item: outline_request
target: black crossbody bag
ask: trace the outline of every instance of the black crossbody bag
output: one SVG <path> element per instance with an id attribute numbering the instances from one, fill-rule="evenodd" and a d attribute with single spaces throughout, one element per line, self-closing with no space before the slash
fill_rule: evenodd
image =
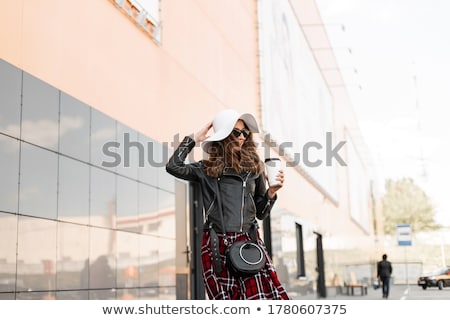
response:
<path id="1" fill-rule="evenodd" d="M 256 225 L 254 224 L 249 231 L 250 233 L 251 240 L 241 241 L 237 241 L 232 244 L 229 244 L 224 222 L 222 203 L 219 187 L 219 180 L 217 180 L 217 196 L 220 218 L 221 216 L 222 229 L 226 251 L 227 265 L 232 273 L 238 276 L 244 277 L 253 275 L 259 272 L 264 267 L 266 260 L 264 250 L 257 242 L 256 229 Z"/>

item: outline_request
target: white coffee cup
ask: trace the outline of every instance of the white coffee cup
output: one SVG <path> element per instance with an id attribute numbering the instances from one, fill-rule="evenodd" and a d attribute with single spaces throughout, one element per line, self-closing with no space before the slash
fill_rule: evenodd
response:
<path id="1" fill-rule="evenodd" d="M 281 169 L 281 159 L 279 158 L 268 158 L 266 159 L 265 160 L 265 166 L 266 172 L 268 179 L 269 186 L 274 186 L 279 185 L 279 181 L 277 180 L 276 179 L 280 169 Z"/>

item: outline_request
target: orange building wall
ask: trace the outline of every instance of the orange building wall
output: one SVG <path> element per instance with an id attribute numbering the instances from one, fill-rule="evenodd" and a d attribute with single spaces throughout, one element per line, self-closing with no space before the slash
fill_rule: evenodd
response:
<path id="1" fill-rule="evenodd" d="M 162 23 L 162 43 L 159 47 L 146 33 L 142 31 L 108 0 L 89 0 L 67 1 L 49 0 L 33 1 L 19 0 L 13 1 L 1 0 L 0 20 L 3 26 L 0 30 L 0 57 L 116 119 L 145 134 L 163 142 L 171 142 L 174 134 L 179 132 L 181 136 L 197 131 L 222 108 L 231 107 L 241 111 L 259 113 L 258 57 L 256 0 L 169 0 L 161 1 L 160 16 Z M 348 206 L 346 168 L 338 167 L 339 207 L 332 204 L 294 169 L 286 169 L 287 180 L 284 188 L 280 191 L 278 205 L 319 226 L 325 234 L 347 234 L 359 237 L 366 235 L 350 218 Z M 336 123 L 338 140 L 345 140 L 344 129 L 347 122 L 352 123 L 351 111 L 338 105 Z M 197 147 L 196 159 L 201 156 Z"/>
<path id="2" fill-rule="evenodd" d="M 182 135 L 198 129 L 221 108 L 228 106 L 241 110 L 253 109 L 257 102 L 256 14 L 254 1 L 165 1 L 161 1 L 161 20 L 163 24 L 162 46 L 154 42 L 108 0 L 53 1 L 1 1 L 2 9 L 0 15 L 2 21 L 0 53 L 2 58 L 132 127 L 161 141 L 170 141 L 178 129 Z"/>

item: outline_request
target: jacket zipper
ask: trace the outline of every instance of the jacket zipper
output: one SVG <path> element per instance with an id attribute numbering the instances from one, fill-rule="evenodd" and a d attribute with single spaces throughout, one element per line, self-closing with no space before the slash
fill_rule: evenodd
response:
<path id="1" fill-rule="evenodd" d="M 244 217 L 243 219 L 244 213 L 243 215 L 244 209 L 245 190 L 247 182 L 250 172 L 248 172 L 244 180 L 240 175 L 234 174 L 229 174 L 229 176 L 234 176 L 238 177 L 242 180 L 243 184 L 243 186 L 241 198 L 241 202 L 240 219 L 240 232 L 242 232 L 243 228 L 243 223 Z M 220 178 L 217 180 L 220 181 Z"/>
<path id="2" fill-rule="evenodd" d="M 247 173 L 247 177 L 246 175 L 245 180 L 243 178 L 243 185 L 241 201 L 241 205 L 240 222 L 240 232 L 242 232 L 243 228 L 243 224 L 244 206 L 245 192 L 247 180 L 249 176 L 250 173 Z"/>
<path id="3" fill-rule="evenodd" d="M 215 202 L 215 198 L 214 198 L 207 210 L 206 213 L 206 219 L 208 218 L 211 210 Z"/>

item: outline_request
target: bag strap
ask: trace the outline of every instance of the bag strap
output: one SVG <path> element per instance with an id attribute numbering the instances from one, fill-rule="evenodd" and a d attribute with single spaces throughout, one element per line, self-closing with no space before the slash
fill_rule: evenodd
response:
<path id="1" fill-rule="evenodd" d="M 219 184 L 220 178 L 219 176 L 216 180 L 215 185 L 216 193 L 216 197 L 218 205 L 219 214 L 221 219 L 221 224 L 222 232 L 225 233 L 224 223 L 223 216 L 223 212 L 221 196 L 220 191 Z"/>
<path id="2" fill-rule="evenodd" d="M 220 257 L 218 236 L 216 231 L 210 223 L 209 227 L 211 238 L 211 246 L 214 263 L 216 268 L 217 272 L 222 272 L 222 266 Z M 218 177 L 215 184 L 217 202 L 221 224 L 221 231 L 223 235 L 224 243 L 228 248 L 229 244 L 225 226 L 224 221 L 223 209 L 222 204 L 221 194 L 219 185 L 220 177 Z M 253 224 L 249 232 L 252 242 L 257 243 L 256 230 L 256 226 L 257 225 Z M 246 186 L 246 179 L 243 183 L 244 190 Z"/>
<path id="3" fill-rule="evenodd" d="M 219 244 L 217 233 L 212 224 L 210 224 L 209 227 L 211 239 L 211 247 L 213 259 L 214 265 L 215 263 L 215 268 L 217 272 L 222 272 L 222 266 L 220 257 Z M 225 231 L 223 213 L 221 197 L 219 188 L 218 184 L 220 178 L 217 178 L 215 184 L 217 203 L 218 201 L 218 208 L 222 226 L 222 230 L 224 237 L 224 242 L 226 246 L 228 246 L 228 242 Z"/>

